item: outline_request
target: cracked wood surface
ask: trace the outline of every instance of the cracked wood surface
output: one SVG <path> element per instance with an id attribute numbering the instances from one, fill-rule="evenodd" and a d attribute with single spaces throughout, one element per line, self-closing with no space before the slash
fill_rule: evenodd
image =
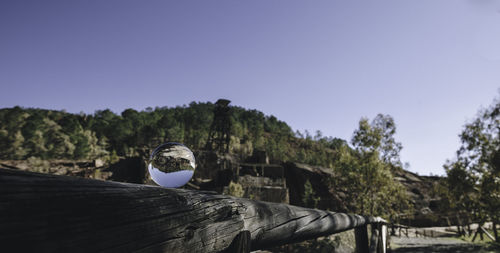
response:
<path id="1" fill-rule="evenodd" d="M 0 169 L 0 248 L 4 250 L 50 252 L 218 252 L 228 248 L 240 232 L 249 230 L 251 250 L 261 249 L 304 240 L 335 233 L 377 222 L 376 218 L 304 208 L 285 204 L 263 202 L 200 191 L 165 188 L 154 186 L 131 184 L 43 174 L 7 169 Z"/>

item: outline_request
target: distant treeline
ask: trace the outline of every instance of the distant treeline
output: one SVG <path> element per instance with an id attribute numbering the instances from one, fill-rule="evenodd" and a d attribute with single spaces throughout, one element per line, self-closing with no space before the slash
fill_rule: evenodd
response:
<path id="1" fill-rule="evenodd" d="M 167 141 L 181 142 L 193 149 L 202 149 L 207 141 L 213 117 L 214 103 L 192 103 L 188 106 L 148 108 L 142 111 L 127 109 L 118 115 L 107 109 L 97 111 L 93 114 L 73 114 L 60 111 L 17 107 L 4 109 L 0 109 L 0 159 L 25 159 L 32 156 L 47 159 L 90 159 L 109 155 L 130 156 L 137 155 L 138 150 L 145 147 L 153 148 L 156 144 Z M 277 161 L 298 161 L 331 167 L 335 159 L 332 153 L 346 143 L 341 139 L 322 136 L 318 131 L 314 137 L 307 133 L 295 132 L 285 123 L 272 116 L 267 116 L 256 110 L 249 110 L 239 107 L 231 107 L 231 152 L 245 156 L 251 155 L 254 150 L 266 151 L 271 159 Z"/>

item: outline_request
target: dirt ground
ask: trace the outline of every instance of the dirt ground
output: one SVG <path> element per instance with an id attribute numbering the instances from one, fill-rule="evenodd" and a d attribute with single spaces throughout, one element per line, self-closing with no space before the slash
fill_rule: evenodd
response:
<path id="1" fill-rule="evenodd" d="M 496 253 L 500 252 L 500 248 L 489 245 L 485 245 L 469 243 L 456 238 L 444 237 L 440 238 L 420 237 L 416 238 L 412 237 L 408 238 L 404 236 L 398 237 L 393 236 L 391 239 L 391 252 L 398 253 L 404 253 L 408 252 L 417 253 L 423 252 L 421 253 L 448 252 L 450 253 L 455 252 L 479 252 L 483 253 L 496 252 Z"/>

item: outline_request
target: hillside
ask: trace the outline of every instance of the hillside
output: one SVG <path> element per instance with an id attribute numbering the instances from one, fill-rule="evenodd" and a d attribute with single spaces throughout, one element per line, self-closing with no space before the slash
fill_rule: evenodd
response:
<path id="1" fill-rule="evenodd" d="M 110 159 L 114 156 L 137 156 L 144 149 L 166 141 L 180 142 L 195 150 L 203 149 L 207 141 L 215 107 L 213 103 L 193 103 L 188 106 L 147 108 L 144 112 L 126 108 L 119 116 L 108 109 L 97 111 L 93 114 L 72 114 L 61 111 L 15 107 L 0 109 L 0 159 L 26 159 L 33 156 L 45 159 L 93 159 L 103 157 Z M 346 142 L 340 139 L 316 135 L 314 138 L 308 134 L 294 133 L 288 125 L 273 116 L 266 116 L 261 112 L 232 106 L 230 116 L 232 125 L 230 143 L 231 153 L 237 154 L 244 158 L 252 154 L 254 150 L 266 151 L 272 161 L 300 161 L 316 165 L 331 166 L 335 159 L 331 154 Z"/>
<path id="2" fill-rule="evenodd" d="M 150 151 L 159 144 L 168 141 L 183 142 L 195 152 L 198 166 L 194 178 L 187 187 L 215 191 L 252 198 L 318 208 L 383 216 L 393 219 L 402 213 L 411 216 L 429 210 L 430 200 L 427 181 L 401 169 L 398 155 L 402 145 L 394 140 L 395 124 L 389 115 L 378 115 L 371 123 L 362 118 L 358 129 L 354 131 L 351 145 L 342 139 L 322 136 L 318 131 L 314 137 L 309 133 L 293 132 L 290 126 L 274 117 L 255 110 L 250 110 L 235 106 L 219 108 L 220 104 L 194 102 L 187 106 L 146 108 L 143 112 L 128 108 L 118 115 L 108 110 L 97 111 L 93 114 L 72 114 L 61 111 L 17 107 L 0 109 L 0 158 L 2 166 L 50 173 L 138 183 L 151 183 L 145 169 Z M 227 151 L 216 150 L 212 141 L 222 140 L 214 137 L 214 129 L 221 129 L 217 124 L 221 111 L 227 119 Z"/>

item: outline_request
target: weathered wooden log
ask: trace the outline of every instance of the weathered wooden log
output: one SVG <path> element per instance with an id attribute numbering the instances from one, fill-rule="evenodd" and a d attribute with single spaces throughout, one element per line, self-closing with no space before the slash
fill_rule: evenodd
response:
<path id="1" fill-rule="evenodd" d="M 304 208 L 284 204 L 255 201 L 207 192 L 178 189 L 171 189 L 153 186 L 103 181 L 35 173 L 0 168 L 0 248 L 7 251 L 26 252 L 214 252 L 226 250 L 233 246 L 243 251 L 255 250 L 309 239 L 340 232 L 380 221 L 376 218 Z"/>

